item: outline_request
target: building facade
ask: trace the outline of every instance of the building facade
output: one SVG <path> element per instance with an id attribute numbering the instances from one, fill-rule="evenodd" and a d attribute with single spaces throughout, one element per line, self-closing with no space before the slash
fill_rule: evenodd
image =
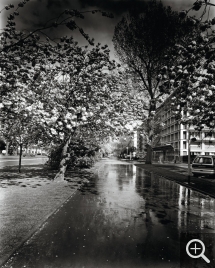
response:
<path id="1" fill-rule="evenodd" d="M 183 157 L 188 155 L 188 147 L 190 142 L 190 152 L 191 156 L 200 155 L 215 155 L 215 132 L 210 133 L 208 128 L 204 128 L 201 132 L 196 131 L 193 126 L 184 125 L 180 123 L 180 120 L 175 119 L 174 111 L 170 107 L 169 103 L 171 99 L 169 98 L 157 109 L 155 117 L 157 121 L 162 122 L 164 125 L 161 131 L 160 136 L 160 140 L 159 145 L 163 146 L 163 150 L 154 150 L 154 158 L 157 159 L 163 154 L 164 160 L 171 161 L 181 161 L 187 157 Z M 196 139 L 196 141 L 192 141 L 192 137 Z M 169 149 L 170 147 L 171 144 L 172 149 Z M 166 145 L 168 149 L 165 150 Z"/>
<path id="2" fill-rule="evenodd" d="M 170 105 L 171 97 L 169 97 L 157 110 L 155 116 L 155 121 L 164 124 L 160 132 L 158 144 L 153 147 L 153 160 L 161 162 L 163 161 L 178 162 L 187 161 L 188 155 L 188 148 L 190 144 L 190 148 L 191 160 L 197 155 L 215 155 L 215 132 L 210 132 L 208 128 L 203 128 L 201 132 L 195 130 L 194 126 L 185 125 L 175 118 L 174 110 L 172 110 Z M 146 151 L 146 146 L 145 148 L 146 141 L 140 126 L 137 132 L 136 138 L 137 142 L 137 156 L 141 158 L 145 157 Z M 192 138 L 195 138 L 196 141 L 193 141 Z"/>

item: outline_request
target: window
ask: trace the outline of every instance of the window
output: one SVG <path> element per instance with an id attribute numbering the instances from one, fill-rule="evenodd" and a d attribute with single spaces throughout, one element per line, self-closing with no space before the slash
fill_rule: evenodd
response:
<path id="1" fill-rule="evenodd" d="M 186 141 L 183 141 L 183 149 L 186 149 L 187 148 L 186 143 Z"/>
<path id="2" fill-rule="evenodd" d="M 190 136 L 191 138 L 195 137 L 195 132 L 191 132 L 190 130 Z"/>
<path id="3" fill-rule="evenodd" d="M 191 143 L 191 147 L 194 148 L 199 149 L 197 148 L 201 148 L 201 142 L 194 142 L 196 143 Z"/>
<path id="4" fill-rule="evenodd" d="M 183 131 L 183 139 L 186 139 L 186 131 Z"/>
<path id="5" fill-rule="evenodd" d="M 171 141 L 175 140 L 174 139 L 174 134 L 171 134 Z"/>
<path id="6" fill-rule="evenodd" d="M 209 137 L 212 137 L 212 132 L 204 132 L 204 136 L 206 138 L 208 137 L 209 138 Z M 203 133 L 202 133 L 203 134 Z M 203 136 L 203 135 L 202 135 Z"/>
<path id="7" fill-rule="evenodd" d="M 208 157 L 197 157 L 194 161 L 194 163 L 205 164 L 212 164 L 212 158 Z"/>

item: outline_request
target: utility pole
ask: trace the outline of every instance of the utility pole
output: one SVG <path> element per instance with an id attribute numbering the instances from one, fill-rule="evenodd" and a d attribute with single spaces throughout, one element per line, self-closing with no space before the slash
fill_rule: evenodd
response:
<path id="1" fill-rule="evenodd" d="M 188 185 L 190 185 L 191 170 L 191 166 L 190 153 L 190 127 L 188 124 Z"/>

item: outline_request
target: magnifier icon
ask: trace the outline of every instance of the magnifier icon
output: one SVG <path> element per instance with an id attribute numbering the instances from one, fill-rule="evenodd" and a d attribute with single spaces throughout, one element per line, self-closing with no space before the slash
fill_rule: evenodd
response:
<path id="1" fill-rule="evenodd" d="M 210 261 L 204 254 L 205 250 L 205 246 L 203 242 L 201 240 L 197 239 L 193 239 L 189 241 L 186 246 L 186 251 L 189 257 L 190 256 L 192 258 L 198 258 L 202 257 L 205 261 L 205 262 L 210 263 Z"/>

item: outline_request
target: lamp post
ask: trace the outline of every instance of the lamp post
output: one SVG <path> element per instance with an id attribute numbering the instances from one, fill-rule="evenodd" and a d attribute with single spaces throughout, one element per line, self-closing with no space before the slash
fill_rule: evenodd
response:
<path id="1" fill-rule="evenodd" d="M 127 156 L 128 154 L 128 147 L 126 147 L 127 151 Z"/>
<path id="2" fill-rule="evenodd" d="M 191 163 L 190 150 L 191 152 L 190 148 L 191 142 L 195 142 L 197 139 L 195 137 L 190 139 L 190 130 L 188 127 L 188 185 L 190 185 L 191 169 Z"/>
<path id="3" fill-rule="evenodd" d="M 188 185 L 190 185 L 191 170 L 190 155 L 190 142 L 191 144 L 190 137 L 190 131 L 188 127 Z"/>

